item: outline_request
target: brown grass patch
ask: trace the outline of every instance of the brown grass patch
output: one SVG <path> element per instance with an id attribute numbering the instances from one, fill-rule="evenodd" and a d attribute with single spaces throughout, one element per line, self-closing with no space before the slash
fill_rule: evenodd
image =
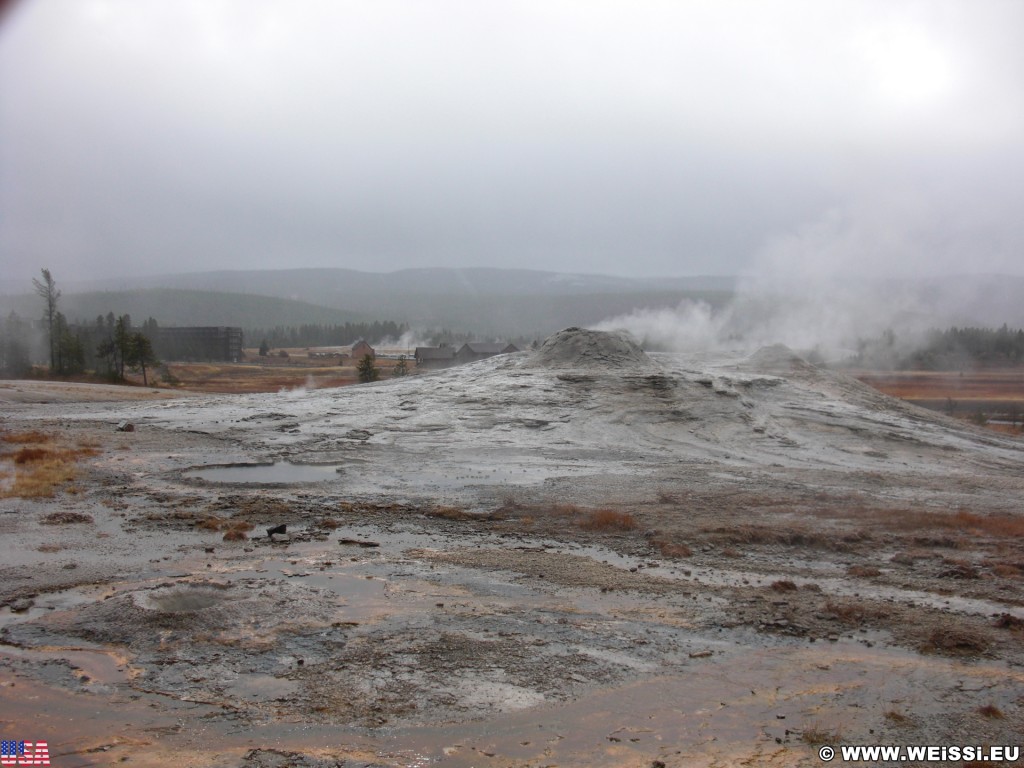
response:
<path id="1" fill-rule="evenodd" d="M 798 586 L 791 580 L 776 580 L 769 586 L 773 591 L 780 592 L 789 592 L 798 590 Z"/>
<path id="2" fill-rule="evenodd" d="M 982 515 L 961 509 L 954 513 L 927 511 L 908 509 L 870 509 L 860 508 L 849 513 L 850 516 L 862 521 L 868 519 L 882 524 L 891 530 L 912 532 L 926 530 L 945 530 L 976 535 L 987 535 L 1003 537 L 1015 537 L 1024 536 L 1024 516 L 1005 514 Z M 957 546 L 959 542 L 946 538 L 938 543 L 944 546 Z M 937 542 L 927 540 L 928 545 L 933 545 Z"/>
<path id="3" fill-rule="evenodd" d="M 884 717 L 888 720 L 897 725 L 906 725 L 911 723 L 911 718 L 904 714 L 896 710 L 889 710 L 884 713 Z"/>
<path id="4" fill-rule="evenodd" d="M 575 504 L 567 503 L 553 504 L 549 509 L 550 516 L 571 517 L 577 517 L 583 514 L 583 510 Z"/>
<path id="5" fill-rule="evenodd" d="M 233 528 L 226 531 L 223 536 L 223 541 L 243 541 L 249 539 L 245 531 L 237 528 Z"/>
<path id="6" fill-rule="evenodd" d="M 340 522 L 333 518 L 325 518 L 317 523 L 318 527 L 326 529 L 332 530 L 336 529 L 342 525 Z"/>
<path id="7" fill-rule="evenodd" d="M 222 530 L 230 532 L 244 533 L 253 530 L 255 526 L 251 522 L 241 519 L 227 519 L 214 515 L 199 520 L 195 525 L 200 529 L 212 531 L 218 531 Z"/>
<path id="8" fill-rule="evenodd" d="M 953 518 L 959 527 L 967 528 L 973 531 L 996 536 L 1015 537 L 1024 536 L 1024 517 L 1004 514 L 990 515 L 980 515 L 963 510 L 959 510 Z"/>
<path id="9" fill-rule="evenodd" d="M 992 565 L 992 572 L 997 576 L 1004 578 L 1020 578 L 1024 573 L 1019 566 L 1012 564 L 999 562 Z"/>
<path id="10" fill-rule="evenodd" d="M 97 455 L 98 450 L 90 446 L 69 447 L 57 444 L 52 436 L 36 431 L 17 433 L 8 433 L 0 436 L 4 443 L 22 446 L 16 451 L 0 455 L 0 459 L 12 462 L 15 470 L 12 480 L 7 472 L 3 473 L 5 481 L 0 497 L 47 498 L 55 495 L 57 488 L 70 482 L 77 476 L 76 464 L 81 458 Z"/>
<path id="11" fill-rule="evenodd" d="M 41 463 L 32 467 L 30 471 L 16 472 L 14 480 L 9 489 L 3 494 L 8 497 L 16 497 L 25 499 L 34 498 L 49 498 L 54 496 L 58 487 L 73 480 L 77 477 L 77 469 L 72 465 L 60 461 Z"/>
<path id="12" fill-rule="evenodd" d="M 42 524 L 49 525 L 58 525 L 88 523 L 93 524 L 94 520 L 92 516 L 84 513 L 65 511 L 61 512 L 55 512 L 45 516 L 41 521 Z"/>
<path id="13" fill-rule="evenodd" d="M 836 745 L 843 741 L 841 733 L 838 731 L 830 730 L 818 724 L 816 724 L 802 730 L 801 739 L 804 743 L 814 746 L 825 745 Z"/>
<path id="14" fill-rule="evenodd" d="M 38 431 L 27 431 L 18 433 L 7 433 L 0 435 L 0 441 L 12 444 L 41 444 L 51 442 L 51 436 Z"/>
<path id="15" fill-rule="evenodd" d="M 938 653 L 946 655 L 977 655 L 985 652 L 989 646 L 988 641 L 982 634 L 967 627 L 944 626 L 931 632 L 919 646 L 919 651 L 927 653 Z"/>
<path id="16" fill-rule="evenodd" d="M 429 517 L 457 521 L 471 519 L 472 515 L 459 508 L 450 506 L 437 506 L 426 509 L 424 513 Z"/>
<path id="17" fill-rule="evenodd" d="M 47 448 L 39 447 L 30 447 L 26 446 L 21 448 L 12 455 L 12 459 L 16 465 L 22 465 L 34 462 L 38 462 L 54 458 L 54 452 Z"/>
<path id="18" fill-rule="evenodd" d="M 976 711 L 984 717 L 995 719 L 1004 719 L 1004 714 L 998 707 L 993 704 L 989 704 L 981 707 Z"/>
<path id="19" fill-rule="evenodd" d="M 995 628 L 1018 630 L 1024 629 L 1024 619 L 1021 619 L 1008 613 L 1003 613 L 996 618 L 992 625 Z"/>
<path id="20" fill-rule="evenodd" d="M 825 534 L 798 526 L 786 528 L 743 524 L 705 529 L 706 532 L 718 537 L 732 545 L 779 545 L 797 547 L 808 547 L 831 550 L 849 550 L 849 542 L 840 536 Z"/>
<path id="21" fill-rule="evenodd" d="M 626 531 L 635 529 L 637 525 L 635 520 L 631 514 L 607 509 L 591 511 L 587 516 L 578 522 L 578 526 L 583 530 L 596 531 Z"/>
<path id="22" fill-rule="evenodd" d="M 658 551 L 663 557 L 670 558 L 683 558 L 692 556 L 693 552 L 691 548 L 684 543 L 676 542 L 660 538 L 651 540 L 652 547 Z"/>
<path id="23" fill-rule="evenodd" d="M 63 545 L 52 543 L 41 544 L 38 548 L 37 546 L 37 551 L 45 553 L 53 553 L 61 551 L 63 549 Z"/>
<path id="24" fill-rule="evenodd" d="M 828 600 L 824 607 L 825 611 L 846 624 L 859 624 L 871 619 L 880 619 L 889 615 L 886 609 L 863 602 L 850 600 L 844 601 Z"/>

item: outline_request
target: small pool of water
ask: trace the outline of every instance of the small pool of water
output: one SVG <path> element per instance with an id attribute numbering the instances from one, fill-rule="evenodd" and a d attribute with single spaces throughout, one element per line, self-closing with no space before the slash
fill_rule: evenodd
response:
<path id="1" fill-rule="evenodd" d="M 183 477 L 187 479 L 196 479 L 216 483 L 249 484 L 285 484 L 329 481 L 338 479 L 341 468 L 335 465 L 323 465 L 297 464 L 289 462 L 277 462 L 270 464 L 215 465 L 193 469 L 184 473 Z"/>

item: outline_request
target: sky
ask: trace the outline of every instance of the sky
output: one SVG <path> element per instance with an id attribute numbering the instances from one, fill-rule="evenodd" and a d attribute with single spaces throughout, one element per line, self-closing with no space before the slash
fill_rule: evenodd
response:
<path id="1" fill-rule="evenodd" d="M 20 0 L 0 22 L 0 269 L 7 280 L 28 280 L 46 266 L 59 281 L 211 270 L 340 267 L 384 272 L 407 268 L 483 266 L 642 276 L 733 275 L 954 274 L 964 272 L 1024 274 L 1024 4 L 1015 0 L 772 0 L 487 0 Z"/>

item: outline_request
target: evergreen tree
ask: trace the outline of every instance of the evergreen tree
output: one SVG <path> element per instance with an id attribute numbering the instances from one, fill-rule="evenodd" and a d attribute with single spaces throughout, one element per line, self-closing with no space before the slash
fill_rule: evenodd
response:
<path id="1" fill-rule="evenodd" d="M 362 383 L 376 382 L 379 378 L 380 373 L 379 369 L 374 366 L 374 359 L 372 355 L 366 353 L 357 365 L 358 380 Z"/>
<path id="2" fill-rule="evenodd" d="M 143 332 L 135 332 L 128 335 L 126 362 L 133 371 L 142 371 L 144 386 L 148 386 L 147 368 L 160 364 L 154 352 L 150 339 Z"/>

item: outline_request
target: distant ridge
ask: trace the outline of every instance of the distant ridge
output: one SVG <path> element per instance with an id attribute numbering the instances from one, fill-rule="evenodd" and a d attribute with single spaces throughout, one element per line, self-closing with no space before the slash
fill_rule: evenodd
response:
<path id="1" fill-rule="evenodd" d="M 622 293 L 643 293 L 651 291 L 733 291 L 737 278 L 726 276 L 702 276 L 667 278 L 633 278 L 581 273 L 558 273 L 535 270 L 474 267 L 470 268 L 430 268 L 408 269 L 391 272 L 374 272 L 337 268 L 310 268 L 275 270 L 226 270 L 192 273 L 177 273 L 147 277 L 61 283 L 67 289 L 75 291 L 118 291 L 151 288 L 173 288 L 256 294 L 299 300 L 321 305 L 339 307 L 363 294 L 395 293 L 405 295 L 556 295 Z M 7 292 L 21 293 L 26 291 L 26 285 Z"/>
<path id="2" fill-rule="evenodd" d="M 140 321 L 151 315 L 166 324 L 181 324 L 184 316 L 209 318 L 204 322 L 265 328 L 280 324 L 333 323 L 354 320 L 388 320 L 426 329 L 447 329 L 476 334 L 479 338 L 515 336 L 543 337 L 566 326 L 594 324 L 608 317 L 646 307 L 673 307 L 688 297 L 721 306 L 729 298 L 736 279 L 727 277 L 697 277 L 656 279 L 482 268 L 456 269 L 428 268 L 375 273 L 344 269 L 251 270 L 177 274 L 156 277 L 65 283 L 55 276 L 65 296 L 61 307 L 69 317 L 94 317 L 103 302 L 123 307 Z M 14 307 L 20 314 L 38 314 L 27 286 L 21 286 Z M 196 293 L 207 294 L 208 304 L 199 300 Z M 173 306 L 179 299 L 188 309 Z M 0 309 L 12 303 L 0 299 Z M 275 300 L 293 303 L 272 305 Z"/>
<path id="3" fill-rule="evenodd" d="M 116 315 L 129 314 L 135 324 L 140 324 L 150 317 L 155 317 L 162 326 L 223 325 L 247 328 L 297 325 L 305 323 L 337 324 L 364 319 L 355 313 L 282 298 L 235 293 L 167 288 L 152 288 L 121 291 L 65 292 L 60 301 L 60 309 L 71 322 L 92 323 L 97 316 L 112 312 Z M 34 318 L 40 313 L 38 296 L 22 295 L 0 301 L 5 314 L 12 310 L 25 317 Z"/>
<path id="4" fill-rule="evenodd" d="M 480 340 L 513 336 L 541 339 L 567 326 L 589 326 L 643 309 L 675 309 L 683 300 L 699 300 L 719 309 L 735 297 L 739 278 L 724 276 L 641 278 L 481 267 L 461 269 L 429 268 L 380 273 L 330 268 L 218 271 L 74 283 L 55 276 L 64 295 L 61 308 L 70 319 L 93 320 L 98 312 L 129 313 L 140 321 L 151 315 L 164 324 L 228 324 L 251 328 L 389 320 L 423 330 L 445 329 L 474 335 Z M 917 328 L 960 326 L 1024 326 L 1024 277 L 1005 275 L 968 275 L 891 279 L 848 276 L 834 280 L 840 298 L 853 296 L 863 303 L 865 313 L 890 317 L 901 326 Z M 27 318 L 39 316 L 38 299 L 31 295 L 31 285 L 1 285 L 18 296 L 0 296 L 0 313 L 13 309 Z M 787 282 L 774 282 L 767 300 L 784 311 L 808 286 L 793 280 L 791 296 L 787 296 Z M 830 307 L 826 283 L 819 281 L 812 298 Z"/>

